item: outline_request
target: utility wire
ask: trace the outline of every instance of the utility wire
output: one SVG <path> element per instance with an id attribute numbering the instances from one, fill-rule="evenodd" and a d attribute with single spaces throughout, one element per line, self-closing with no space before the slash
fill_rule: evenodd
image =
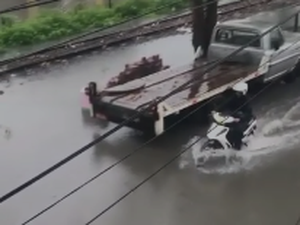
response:
<path id="1" fill-rule="evenodd" d="M 155 100 L 155 103 L 153 103 L 153 100 L 148 103 L 148 109 L 151 109 L 156 104 L 160 104 L 158 103 L 162 102 L 170 97 L 175 94 L 177 94 L 191 87 L 189 84 L 194 85 L 198 84 L 202 82 L 206 82 L 212 79 L 216 78 L 216 76 L 211 76 L 205 79 L 202 79 L 202 76 L 211 71 L 219 65 L 226 62 L 226 61 L 234 56 L 240 52 L 244 49 L 250 46 L 256 41 L 263 37 L 274 30 L 275 29 L 288 21 L 300 13 L 300 9 L 298 11 L 287 17 L 274 26 L 273 26 L 246 44 L 237 49 L 230 54 L 214 62 L 210 62 L 209 64 L 205 64 L 200 66 L 193 71 L 189 70 L 182 73 L 184 74 L 185 73 L 192 72 L 196 73 L 197 71 L 201 72 L 201 77 L 199 74 L 197 79 L 192 79 L 183 84 L 176 88 L 168 94 Z M 130 94 L 125 94 L 119 96 L 112 100 L 113 101 L 120 98 L 125 97 Z M 135 115 L 129 118 L 130 122 L 132 117 L 132 120 L 136 119 Z M 205 68 L 207 68 L 205 70 L 201 70 Z M 225 73 L 224 76 L 226 75 Z"/>
<path id="2" fill-rule="evenodd" d="M 254 42 L 258 40 L 282 25 L 300 13 L 300 10 L 296 10 L 298 11 L 294 13 L 270 28 L 265 31 L 256 37 L 251 40 L 251 41 L 237 49 L 230 54 L 223 58 L 213 63 L 208 65 L 206 70 L 202 73 L 205 74 L 211 71 L 219 65 L 223 63 L 226 63 L 226 61 L 234 56 L 240 52 L 244 49 L 251 46 Z M 174 90 L 172 91 L 172 95 L 175 94 L 179 93 L 186 90 L 186 89 L 190 88 L 190 84 L 194 85 L 195 84 L 202 82 L 201 80 L 197 79 L 196 80 L 192 80 L 185 83 L 180 86 Z M 169 94 L 165 96 L 164 95 L 164 100 L 168 98 L 169 98 Z"/>
<path id="3" fill-rule="evenodd" d="M 172 158 L 165 164 L 145 179 L 143 180 L 137 185 L 115 201 L 98 214 L 86 223 L 85 224 L 85 225 L 89 225 L 91 224 L 111 209 L 118 204 L 127 197 L 141 187 L 151 179 L 161 172 L 163 170 L 191 148 L 203 138 L 204 137 L 198 137 L 196 141 L 192 142 L 192 143 L 182 150 Z M 269 87 L 273 84 L 278 80 L 274 80 L 271 82 L 245 103 L 233 112 L 233 114 L 242 108 L 243 106 L 251 101 L 257 97 L 261 94 Z M 208 130 L 208 132 L 209 132 L 215 129 L 216 127 L 211 128 L 213 129 Z"/>
<path id="4" fill-rule="evenodd" d="M 250 46 L 251 44 L 267 34 L 268 33 L 275 29 L 279 26 L 285 23 L 292 18 L 297 14 L 300 12 L 300 10 L 294 14 L 286 19 L 282 21 L 273 27 L 269 30 L 262 34 L 257 37 L 258 38 L 252 41 L 254 42 L 249 42 L 247 46 L 245 46 L 245 45 L 241 47 L 243 51 L 243 49 Z M 212 65 L 213 68 L 214 66 L 214 62 L 210 62 L 208 64 L 204 64 L 196 68 L 190 69 L 189 69 L 181 74 L 179 74 L 179 76 L 184 74 L 187 73 L 193 72 L 194 73 L 199 72 L 197 71 L 202 72 L 201 70 L 209 67 L 207 66 Z M 196 84 L 200 82 L 206 82 L 210 80 L 215 78 L 217 76 L 211 76 L 205 79 L 202 79 L 202 76 L 199 75 L 197 79 L 195 79 L 199 81 L 191 80 L 190 84 L 191 83 L 193 83 L 192 85 Z M 241 51 L 241 49 L 237 49 L 236 52 L 231 53 L 233 54 L 227 56 L 228 58 L 224 57 L 224 61 L 222 62 L 222 60 L 216 61 L 215 62 L 217 64 L 222 63 L 226 61 L 229 57 L 230 58 L 236 54 Z M 111 102 L 113 102 L 118 99 L 125 97 L 131 94 L 126 93 L 118 96 L 111 100 Z M 180 89 L 177 93 L 184 91 L 192 86 L 187 86 L 181 90 Z M 154 83 L 147 86 L 144 87 L 147 88 L 148 88 L 157 84 L 158 83 Z M 206 73 L 207 72 L 203 72 L 202 75 L 205 75 Z M 211 68 L 207 69 L 210 70 Z M 222 76 L 223 75 L 219 76 L 222 77 Z M 226 75 L 225 73 L 224 76 Z"/>
<path id="5" fill-rule="evenodd" d="M 54 207 L 86 186 L 95 180 L 115 167 L 141 150 L 146 146 L 151 143 L 159 137 L 160 136 L 155 136 L 136 148 L 131 152 L 105 169 L 100 172 L 83 183 L 74 189 L 51 204 L 39 212 L 22 223 L 22 225 L 26 225 L 28 224 L 42 215 Z M 169 131 L 181 123 L 189 117 L 214 100 L 218 96 L 214 96 L 214 97 L 210 99 L 203 104 L 199 106 L 195 109 L 193 110 L 182 118 L 174 123 L 163 132 L 163 134 Z M 278 56 L 286 51 L 292 47 L 300 41 L 300 39 L 292 43 L 287 49 L 286 49 L 278 54 Z M 270 60 L 260 66 L 261 68 L 270 62 Z M 235 84 L 239 82 L 245 78 L 239 78 L 235 83 Z M 227 104 L 227 100 L 226 102 L 222 104 L 222 106 Z M 207 93 L 206 91 L 204 94 Z"/>
<path id="6" fill-rule="evenodd" d="M 89 179 L 59 199 L 42 210 L 21 224 L 24 225 L 28 224 L 39 217 L 43 214 L 50 210 L 50 209 L 54 207 L 86 186 L 101 176 L 120 164 L 121 163 L 134 155 L 146 146 L 151 143 L 155 140 L 161 136 L 154 136 L 136 148 L 131 152 L 102 171 Z M 182 118 L 174 123 L 163 132 L 163 134 L 169 131 L 200 109 L 207 105 L 213 100 L 211 99 L 202 105 L 186 115 Z"/>
<path id="7" fill-rule="evenodd" d="M 84 33 L 75 37 L 70 38 L 57 44 L 55 44 L 49 47 L 28 54 L 17 58 L 17 60 L 36 55 L 37 54 L 41 54 L 47 51 L 52 50 L 54 49 L 70 43 L 77 40 L 88 36 L 93 34 L 98 33 L 117 26 L 142 18 L 146 16 L 157 12 L 169 7 L 171 7 L 177 3 L 179 2 L 171 2 L 173 3 L 166 4 L 153 10 L 150 10 L 142 14 L 120 22 L 113 25 L 107 26 L 103 28 L 95 29 L 95 30 Z M 198 8 L 207 6 L 216 2 L 219 0 L 215 0 L 211 2 L 205 2 L 205 3 L 198 6 L 192 8 L 191 10 Z M 16 59 L 12 58 L 14 59 L 9 59 L 1 61 L 0 60 L 0 65 L 2 65 L 15 61 Z M 187 10 L 191 7 L 186 7 Z"/>
<path id="8" fill-rule="evenodd" d="M 50 47 L 48 47 L 45 49 L 40 50 L 33 53 L 28 54 L 30 55 L 25 55 L 20 57 L 16 59 L 10 59 L 3 61 L 0 62 L 0 66 L 2 64 L 8 63 L 12 61 L 19 60 L 23 58 L 29 57 L 29 56 L 41 53 L 41 51 L 46 51 L 51 49 L 52 48 L 60 47 L 60 45 L 62 45 L 66 44 L 71 41 L 82 37 L 86 35 L 86 34 L 83 34 L 83 36 L 81 35 L 70 39 L 63 42 Z M 201 7 L 203 7 L 207 6 L 216 2 L 218 2 L 218 0 L 215 1 L 207 2 L 206 2 L 198 6 L 191 8 L 191 10 Z M 167 4 L 157 9 L 154 10 L 157 11 L 161 10 L 162 9 L 174 5 L 172 4 L 176 4 L 176 2 L 172 2 L 174 3 Z M 125 94 L 117 97 L 116 98 L 116 99 L 121 98 L 129 94 Z M 107 27 L 105 28 L 101 28 L 99 32 L 103 30 L 108 29 L 111 27 Z M 205 65 L 202 66 L 197 68 L 198 70 L 201 68 L 207 66 Z M 133 20 L 136 18 L 132 18 L 128 20 L 125 21 L 128 22 L 129 20 Z M 151 13 L 155 11 L 152 11 L 150 12 L 146 12 L 145 14 Z M 91 33 L 98 32 L 97 30 L 93 31 Z M 230 3 L 225 5 L 226 6 L 230 4 L 234 5 L 232 4 L 234 3 Z M 218 14 L 221 14 L 223 12 L 218 12 Z M 88 32 L 87 35 L 92 34 L 89 32 Z M 252 5 L 248 2 L 246 2 L 250 5 Z M 188 71 L 183 72 L 186 73 L 190 71 Z M 114 26 L 118 26 L 116 25 L 111 25 Z M 260 4 L 258 3 L 260 2 L 256 3 L 256 4 Z M 189 8 L 191 7 L 186 7 Z M 154 84 L 150 85 L 151 86 Z M 264 2 L 263 0 L 262 2 Z M 235 4 L 237 4 L 236 2 Z M 121 23 L 123 23 L 122 21 Z"/>
<path id="9" fill-rule="evenodd" d="M 193 83 L 193 84 L 197 83 L 202 82 L 201 80 L 195 81 L 197 80 L 191 80 L 179 86 L 172 91 L 149 104 L 149 106 L 141 109 L 135 114 L 126 120 L 116 126 L 107 132 L 81 148 L 52 166 L 25 182 L 19 186 L 0 197 L 0 203 L 1 203 L 12 197 L 30 186 L 62 166 L 72 160 L 86 151 L 98 143 L 102 141 L 119 130 L 125 126 L 130 122 L 134 120 L 144 113 L 151 109 L 153 107 L 169 98 L 174 95 L 184 90 L 189 84 Z M 276 25 L 264 32 L 262 34 L 255 38 L 247 44 L 241 47 L 234 51 L 230 54 L 222 59 L 221 59 L 214 63 L 202 72 L 205 74 L 211 71 L 216 67 L 222 63 L 226 62 L 230 58 L 238 53 L 273 30 L 293 17 L 300 12 L 299 10 L 291 16 L 288 17 Z"/>

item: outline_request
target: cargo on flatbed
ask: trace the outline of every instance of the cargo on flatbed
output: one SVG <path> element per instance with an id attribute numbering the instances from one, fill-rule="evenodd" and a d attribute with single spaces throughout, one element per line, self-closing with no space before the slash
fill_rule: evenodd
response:
<path id="1" fill-rule="evenodd" d="M 170 92 L 188 81 L 192 81 L 191 85 L 162 102 L 156 105 L 153 109 L 146 112 L 136 119 L 128 123 L 126 126 L 145 131 L 153 131 L 157 136 L 165 131 L 165 121 L 169 116 L 178 114 L 184 110 L 201 103 L 223 92 L 235 83 L 239 81 L 255 81 L 263 83 L 271 81 L 275 79 L 282 78 L 290 80 L 300 73 L 300 34 L 289 31 L 284 31 L 279 27 L 275 27 L 273 22 L 262 22 L 250 17 L 245 19 L 228 21 L 217 24 L 214 30 L 207 60 L 199 59 L 188 65 L 175 69 L 172 68 L 158 72 L 142 78 L 133 80 L 123 84 L 102 90 L 99 90 L 95 82 L 91 82 L 86 89 L 86 94 L 89 98 L 89 106 L 92 117 L 100 117 L 116 123 L 120 123 L 131 117 L 142 109 L 149 106 L 155 100 L 166 95 Z M 205 73 L 206 68 L 212 63 L 227 56 L 242 46 L 246 45 L 255 38 L 258 39 L 233 57 L 220 64 L 209 73 Z M 261 34 L 274 27 L 274 29 L 266 35 Z"/>

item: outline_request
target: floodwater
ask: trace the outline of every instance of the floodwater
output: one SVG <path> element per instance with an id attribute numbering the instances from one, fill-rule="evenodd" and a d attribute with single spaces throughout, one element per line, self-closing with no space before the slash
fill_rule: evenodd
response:
<path id="1" fill-rule="evenodd" d="M 298 105 L 300 93 L 299 81 L 289 85 L 278 85 L 271 87 L 253 102 L 259 121 L 259 128 L 269 137 L 258 135 L 255 148 L 259 149 L 260 145 L 267 149 L 264 154 L 244 153 L 244 163 L 233 169 L 225 169 L 220 172 L 207 174 L 195 168 L 193 154 L 197 147 L 189 151 L 98 219 L 92 224 L 119 225 L 180 225 L 185 224 L 230 225 L 234 224 L 253 225 L 271 225 L 294 224 L 300 210 L 300 155 L 297 130 L 297 123 L 300 118 Z M 1 89 L 5 92 L 0 98 L 1 125 L 0 172 L 1 183 L 0 194 L 2 195 L 70 154 L 114 125 L 104 128 L 92 123 L 85 123 L 82 119 L 80 108 L 79 91 L 87 82 L 95 80 L 104 83 L 122 69 L 125 63 L 132 62 L 144 56 L 160 53 L 166 64 L 176 67 L 189 63 L 193 56 L 189 35 L 179 35 L 144 43 L 110 50 L 100 54 L 96 52 L 87 57 L 74 59 L 67 65 L 60 67 L 56 66 L 27 77 L 13 74 L 9 80 L 1 82 Z M 206 128 L 187 122 L 150 144 L 121 164 L 117 166 L 31 223 L 38 225 L 83 225 L 93 217 L 171 159 L 198 135 L 203 135 Z M 0 224 L 9 225 L 18 225 L 88 179 L 106 168 L 144 142 L 147 139 L 131 129 L 124 128 L 106 140 L 24 191 L 0 205 Z"/>

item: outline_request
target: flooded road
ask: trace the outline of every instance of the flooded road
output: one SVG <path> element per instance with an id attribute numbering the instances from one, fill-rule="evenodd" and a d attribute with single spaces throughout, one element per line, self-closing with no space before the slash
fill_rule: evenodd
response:
<path id="1" fill-rule="evenodd" d="M 258 116 L 261 130 L 279 127 L 278 132 L 269 138 L 257 137 L 264 146 L 271 146 L 267 154 L 245 154 L 246 163 L 231 171 L 226 171 L 222 174 L 206 174 L 196 170 L 193 162 L 192 151 L 188 151 L 185 155 L 92 224 L 119 225 L 155 225 L 159 224 L 170 225 L 194 224 L 223 225 L 241 224 L 246 225 L 269 225 L 294 224 L 300 210 L 300 163 L 300 153 L 297 141 L 297 122 L 300 118 L 298 104 L 300 93 L 299 81 L 291 85 L 276 85 L 255 102 L 255 109 Z M 133 46 L 129 46 L 77 59 L 62 68 L 54 68 L 48 72 L 35 74 L 26 78 L 17 75 L 1 85 L 4 95 L 0 96 L 1 127 L 0 172 L 1 183 L 0 190 L 1 195 L 67 156 L 113 126 L 103 129 L 96 124 L 87 124 L 83 122 L 80 111 L 79 91 L 83 85 L 92 80 L 98 80 L 105 84 L 108 79 L 124 68 L 124 63 L 137 61 L 140 57 L 160 53 L 166 64 L 173 66 L 180 66 L 189 63 L 193 56 L 189 35 L 178 35 Z M 186 123 L 150 144 L 137 154 L 99 178 L 94 182 L 29 224 L 44 225 L 82 225 L 155 171 L 170 159 L 196 136 L 205 130 L 192 123 Z M 8 201 L 0 205 L 0 223 L 7 225 L 18 225 L 39 211 L 130 152 L 147 140 L 132 130 L 124 128 L 105 141 Z M 281 137 L 289 131 L 289 136 Z M 287 123 L 289 128 L 285 129 Z"/>

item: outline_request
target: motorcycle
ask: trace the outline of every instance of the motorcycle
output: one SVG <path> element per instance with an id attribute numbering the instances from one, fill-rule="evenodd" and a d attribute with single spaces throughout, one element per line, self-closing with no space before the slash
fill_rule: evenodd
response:
<path id="1" fill-rule="evenodd" d="M 231 129 L 227 127 L 223 124 L 226 123 L 234 123 L 236 122 L 236 118 L 229 116 L 227 116 L 219 112 L 213 111 L 212 113 L 212 117 L 213 121 L 210 127 L 206 136 L 207 136 L 208 140 L 203 144 L 201 148 L 201 152 L 208 151 L 222 150 L 233 149 L 232 143 L 228 140 L 227 135 L 230 130 Z M 249 121 L 248 126 L 244 133 L 242 141 L 244 146 L 247 146 L 250 137 L 254 135 L 254 133 L 257 128 L 257 122 L 255 118 L 254 118 Z"/>

